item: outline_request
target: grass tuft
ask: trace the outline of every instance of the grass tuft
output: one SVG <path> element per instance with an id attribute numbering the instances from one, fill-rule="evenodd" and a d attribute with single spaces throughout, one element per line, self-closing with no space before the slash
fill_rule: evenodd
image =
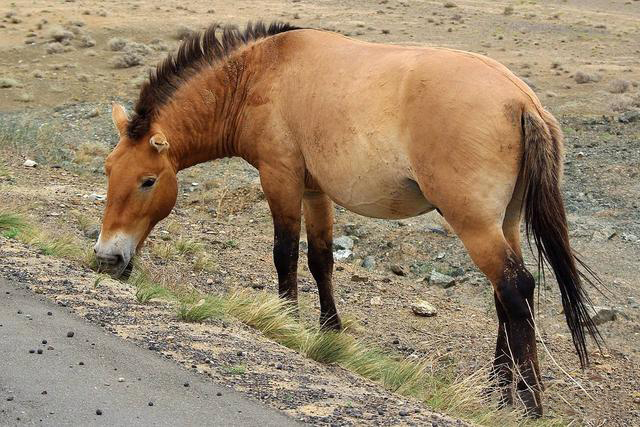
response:
<path id="1" fill-rule="evenodd" d="M 0 231 L 4 237 L 9 238 L 16 238 L 20 232 L 24 230 L 27 226 L 24 220 L 18 215 L 12 213 L 6 212 L 0 212 Z"/>
<path id="2" fill-rule="evenodd" d="M 163 286 L 153 281 L 143 269 L 137 268 L 132 276 L 129 280 L 129 283 L 133 285 L 136 289 L 135 296 L 137 301 L 142 304 L 145 304 L 154 299 L 162 299 L 171 297 L 171 293 Z"/>
<path id="3" fill-rule="evenodd" d="M 191 239 L 187 239 L 180 237 L 175 243 L 175 248 L 177 252 L 181 255 L 193 255 L 198 253 L 202 251 L 202 244 Z"/>
<path id="4" fill-rule="evenodd" d="M 203 298 L 194 304 L 182 303 L 179 305 L 177 317 L 181 320 L 192 323 L 197 323 L 202 322 L 210 318 L 218 318 L 223 317 L 225 312 L 224 305 L 224 300 L 210 296 L 209 297 Z"/>

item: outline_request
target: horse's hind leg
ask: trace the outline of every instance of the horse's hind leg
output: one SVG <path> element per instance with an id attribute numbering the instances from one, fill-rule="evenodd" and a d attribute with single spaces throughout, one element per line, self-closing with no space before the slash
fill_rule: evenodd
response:
<path id="1" fill-rule="evenodd" d="M 480 220 L 477 224 L 457 223 L 455 218 L 447 218 L 462 240 L 474 261 L 493 284 L 500 326 L 505 332 L 499 331 L 496 349 L 496 355 L 499 362 L 507 361 L 507 364 L 497 363 L 496 379 L 503 388 L 503 401 L 507 404 L 509 400 L 510 374 L 506 372 L 510 367 L 510 358 L 515 362 L 517 381 L 516 387 L 519 397 L 524 404 L 529 416 L 538 417 L 542 415 L 542 407 L 540 397 L 541 388 L 532 311 L 535 282 L 532 276 L 526 269 L 521 259 L 506 240 L 501 226 Z M 483 218 L 480 213 L 477 218 Z"/>
<path id="2" fill-rule="evenodd" d="M 509 325 L 507 313 L 499 300 L 496 292 L 494 290 L 494 300 L 498 318 L 498 330 L 494 360 L 490 376 L 490 378 L 495 384 L 500 394 L 499 408 L 513 405 L 513 360 L 509 349 L 508 338 Z"/>
<path id="3" fill-rule="evenodd" d="M 333 294 L 332 278 L 333 266 L 332 237 L 333 223 L 333 205 L 331 201 L 325 194 L 317 192 L 306 192 L 303 199 L 303 209 L 308 242 L 308 262 L 309 268 L 318 286 L 321 313 L 320 322 L 323 327 L 331 329 L 341 329 L 341 322 L 337 312 Z"/>

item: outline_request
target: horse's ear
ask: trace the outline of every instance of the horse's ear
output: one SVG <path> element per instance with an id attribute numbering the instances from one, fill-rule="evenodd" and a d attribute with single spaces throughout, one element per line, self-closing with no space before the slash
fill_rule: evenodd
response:
<path id="1" fill-rule="evenodd" d="M 120 136 L 123 137 L 126 133 L 127 126 L 129 121 L 127 114 L 123 106 L 114 102 L 112 104 L 112 119 L 115 126 Z"/>
<path id="2" fill-rule="evenodd" d="M 159 153 L 161 153 L 169 148 L 169 144 L 165 136 L 161 133 L 156 133 L 151 137 L 149 141 L 151 146 L 155 148 Z"/>

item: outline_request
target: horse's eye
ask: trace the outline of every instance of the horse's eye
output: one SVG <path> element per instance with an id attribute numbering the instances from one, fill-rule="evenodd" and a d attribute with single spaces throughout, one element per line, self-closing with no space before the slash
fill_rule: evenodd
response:
<path id="1" fill-rule="evenodd" d="M 141 185 L 142 188 L 149 188 L 153 186 L 155 184 L 156 180 L 155 178 L 148 178 L 144 180 Z"/>

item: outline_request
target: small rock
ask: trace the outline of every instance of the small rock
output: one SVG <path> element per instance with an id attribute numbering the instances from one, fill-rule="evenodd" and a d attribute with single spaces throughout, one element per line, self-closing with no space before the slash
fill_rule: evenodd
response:
<path id="1" fill-rule="evenodd" d="M 390 267 L 390 269 L 395 275 L 402 276 L 406 276 L 406 273 L 403 266 L 401 265 L 396 264 L 392 264 Z"/>
<path id="2" fill-rule="evenodd" d="M 430 284 L 439 286 L 443 288 L 448 288 L 454 286 L 456 282 L 455 278 L 438 272 L 436 270 L 432 270 L 431 274 L 429 277 L 428 281 Z"/>
<path id="3" fill-rule="evenodd" d="M 96 415 L 100 415 L 98 416 L 102 415 L 103 411 L 102 413 L 102 410 L 98 409 L 96 409 Z"/>
<path id="4" fill-rule="evenodd" d="M 354 274 L 353 276 L 352 274 L 351 281 L 354 282 L 366 282 L 368 281 L 368 277 L 362 276 L 360 276 L 356 274 Z"/>
<path id="5" fill-rule="evenodd" d="M 422 299 L 411 305 L 411 309 L 413 313 L 419 316 L 428 317 L 432 317 L 436 315 L 437 311 L 435 307 Z"/>
<path id="6" fill-rule="evenodd" d="M 335 261 L 342 261 L 347 260 L 353 258 L 353 253 L 351 250 L 345 249 L 341 249 L 336 251 L 333 253 Z"/>
<path id="7" fill-rule="evenodd" d="M 23 166 L 28 167 L 37 167 L 38 165 L 38 163 L 30 159 L 27 159 L 23 164 Z"/>
<path id="8" fill-rule="evenodd" d="M 152 407 L 153 405 L 154 407 L 154 404 L 151 400 L 149 403 L 148 401 L 148 406 Z"/>
<path id="9" fill-rule="evenodd" d="M 124 382 L 125 380 L 125 379 L 121 377 L 116 380 L 120 383 Z"/>
<path id="10" fill-rule="evenodd" d="M 375 306 L 379 306 L 383 305 L 383 302 L 381 297 L 379 296 L 375 296 L 370 299 L 370 305 Z"/>
<path id="11" fill-rule="evenodd" d="M 442 5 L 446 8 L 453 8 L 457 7 L 457 3 L 456 5 L 455 3 L 450 1 L 447 1 Z"/>
<path id="12" fill-rule="evenodd" d="M 72 338 L 70 337 L 74 337 L 75 333 L 73 331 L 69 331 L 68 333 L 67 331 L 67 337 Z"/>
<path id="13" fill-rule="evenodd" d="M 366 269 L 370 270 L 374 268 L 376 264 L 375 259 L 374 257 L 369 255 L 364 258 L 361 264 L 362 267 Z"/>
<path id="14" fill-rule="evenodd" d="M 351 238 L 347 236 L 341 236 L 335 239 L 334 238 L 333 244 L 334 250 L 349 250 L 353 249 L 354 245 L 354 240 Z"/>
<path id="15" fill-rule="evenodd" d="M 620 311 L 614 308 L 593 306 L 588 309 L 591 320 L 597 325 L 600 325 L 604 323 L 617 320 L 617 319 L 621 313 Z"/>

